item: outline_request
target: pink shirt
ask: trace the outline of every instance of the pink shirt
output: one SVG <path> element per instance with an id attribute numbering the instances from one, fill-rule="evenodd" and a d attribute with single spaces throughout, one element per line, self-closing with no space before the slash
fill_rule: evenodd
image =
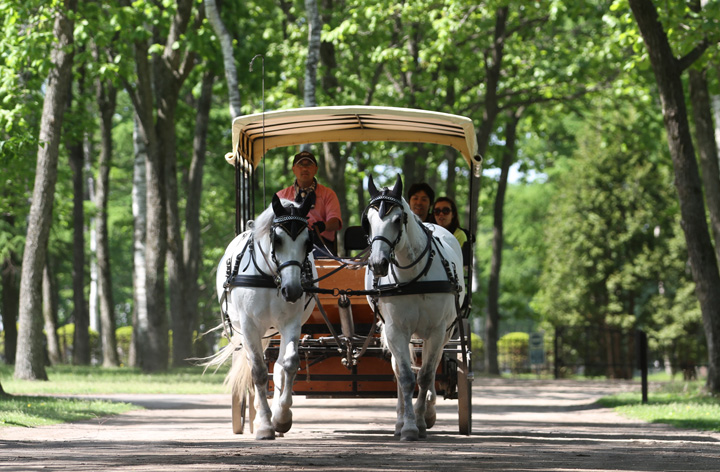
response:
<path id="1" fill-rule="evenodd" d="M 317 183 L 315 191 L 316 196 L 316 200 L 315 204 L 308 214 L 309 223 L 313 223 L 317 221 L 325 222 L 332 218 L 338 218 L 342 229 L 342 223 L 340 206 L 338 198 L 334 191 L 329 188 Z M 277 191 L 278 197 L 290 200 L 294 200 L 295 196 L 295 190 L 293 186 Z M 321 236 L 331 241 L 335 241 L 336 231 L 323 231 Z"/>

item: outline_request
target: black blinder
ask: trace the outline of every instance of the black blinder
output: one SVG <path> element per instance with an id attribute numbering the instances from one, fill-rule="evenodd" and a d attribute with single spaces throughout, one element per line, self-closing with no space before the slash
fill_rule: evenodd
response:
<path id="1" fill-rule="evenodd" d="M 273 222 L 274 228 L 281 227 L 294 241 L 307 227 L 307 218 L 293 215 L 288 215 L 275 218 Z"/>

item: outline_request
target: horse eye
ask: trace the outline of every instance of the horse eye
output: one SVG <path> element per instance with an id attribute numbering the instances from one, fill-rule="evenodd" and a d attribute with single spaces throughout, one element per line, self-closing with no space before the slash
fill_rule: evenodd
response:
<path id="1" fill-rule="evenodd" d="M 278 248 L 282 246 L 283 242 L 283 238 L 282 237 L 278 237 L 280 236 L 278 232 L 276 230 L 275 236 L 273 239 L 275 248 Z"/>
<path id="2" fill-rule="evenodd" d="M 402 220 L 402 215 L 400 214 L 396 214 L 392 217 L 391 221 L 393 224 L 397 224 L 401 222 Z"/>

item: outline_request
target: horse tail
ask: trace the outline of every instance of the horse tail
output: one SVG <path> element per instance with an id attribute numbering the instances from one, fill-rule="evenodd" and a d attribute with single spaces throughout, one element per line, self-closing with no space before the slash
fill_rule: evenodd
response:
<path id="1" fill-rule="evenodd" d="M 240 335 L 235 334 L 225 347 L 221 348 L 218 352 L 208 357 L 200 358 L 194 358 L 189 360 L 196 361 L 202 361 L 197 364 L 204 367 L 203 374 L 210 368 L 213 367 L 215 372 L 229 359 L 230 359 L 238 346 L 241 346 L 241 342 Z M 223 325 L 220 325 L 217 329 Z"/>
<path id="2" fill-rule="evenodd" d="M 247 358 L 246 350 L 242 347 L 231 352 L 233 359 L 232 366 L 225 380 L 224 384 L 230 387 L 233 394 L 242 397 L 245 392 L 252 392 L 253 387 L 252 372 L 252 367 Z M 263 353 L 270 342 L 270 338 L 264 338 L 262 342 Z"/>

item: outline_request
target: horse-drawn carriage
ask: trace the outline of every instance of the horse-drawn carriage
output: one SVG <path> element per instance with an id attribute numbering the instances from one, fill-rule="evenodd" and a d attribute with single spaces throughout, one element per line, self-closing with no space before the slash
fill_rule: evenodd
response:
<path id="1" fill-rule="evenodd" d="M 424 436 L 435 421 L 434 406 L 436 395 L 458 400 L 459 433 L 471 434 L 471 370 L 470 336 L 468 323 L 472 261 L 463 261 L 456 239 L 441 227 L 424 225 L 411 213 L 402 195 L 402 182 L 399 175 L 393 188 L 376 189 L 371 176 L 367 184 L 371 197 L 362 217 L 362 226 L 345 228 L 344 251 L 360 251 L 359 256 L 312 258 L 306 215 L 313 202 L 292 205 L 273 196 L 272 205 L 255 218 L 256 169 L 269 149 L 314 143 L 387 141 L 442 144 L 455 148 L 478 176 L 482 159 L 476 153 L 476 139 L 472 121 L 460 116 L 411 109 L 348 106 L 283 110 L 235 118 L 232 130 L 233 151 L 225 157 L 236 168 L 236 236 L 219 265 L 217 281 L 225 331 L 231 343 L 215 357 L 214 364 L 233 358 L 231 373 L 233 432 L 242 434 L 248 410 L 251 430 L 257 404 L 259 417 L 255 437 L 269 439 L 291 427 L 291 395 L 337 397 L 399 397 L 396 433 L 409 440 Z M 474 228 L 475 208 L 469 208 L 469 228 Z M 409 365 L 415 356 L 417 378 Z M 274 397 L 271 411 L 267 396 Z M 270 383 L 265 365 L 273 374 Z M 413 409 L 412 396 L 419 397 Z"/>

